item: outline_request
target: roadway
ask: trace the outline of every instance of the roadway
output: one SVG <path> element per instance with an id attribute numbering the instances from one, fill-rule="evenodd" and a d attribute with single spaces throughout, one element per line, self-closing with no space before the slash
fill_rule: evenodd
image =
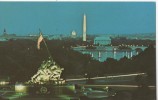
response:
<path id="1" fill-rule="evenodd" d="M 135 81 L 135 77 L 139 75 L 146 76 L 146 74 L 144 73 L 135 73 L 133 74 L 129 74 L 123 75 L 125 74 L 114 75 L 110 75 L 103 77 L 95 77 L 91 78 L 95 83 L 93 84 L 86 84 L 87 78 L 70 79 L 66 79 L 66 83 L 71 84 L 76 84 L 80 87 L 96 89 L 100 89 L 102 90 L 108 88 L 113 90 L 117 92 L 118 91 L 129 91 L 134 92 L 143 88 L 139 85 L 135 84 L 125 84 L 128 83 L 133 83 L 131 82 Z M 34 96 L 27 93 L 16 93 L 14 89 L 15 88 L 11 88 L 6 90 L 1 89 L 0 92 L 0 96 L 6 98 L 4 99 L 15 100 L 25 100 L 23 99 L 32 100 L 40 100 L 40 98 L 43 99 L 48 100 L 46 99 L 51 100 L 51 99 L 54 100 L 70 100 L 70 97 L 72 98 L 76 98 L 77 96 L 76 97 L 70 96 L 64 95 L 60 95 L 56 97 L 55 97 L 51 95 L 38 95 Z M 156 86 L 145 86 L 152 91 L 152 92 L 153 98 L 156 93 Z M 109 83 L 107 82 L 116 83 L 114 84 L 107 84 Z M 120 85 L 121 80 L 122 82 Z M 98 84 L 95 84 L 96 82 Z M 137 83 L 136 81 L 135 83 Z M 108 82 L 107 81 L 108 79 Z"/>

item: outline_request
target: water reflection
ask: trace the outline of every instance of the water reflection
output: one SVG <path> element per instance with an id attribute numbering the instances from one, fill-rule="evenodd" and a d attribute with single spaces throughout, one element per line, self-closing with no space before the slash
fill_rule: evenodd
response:
<path id="1" fill-rule="evenodd" d="M 106 60 L 108 58 L 113 58 L 118 60 L 126 56 L 127 58 L 131 58 L 135 55 L 137 55 L 137 53 L 135 51 L 127 52 L 128 51 L 124 52 L 117 52 L 115 51 L 111 52 L 113 51 L 104 52 L 98 51 L 100 52 L 95 51 L 91 52 L 91 55 L 95 55 L 90 57 L 92 57 L 97 60 L 101 61 L 102 62 Z M 88 54 L 88 52 L 83 52 L 83 54 Z"/>
<path id="2" fill-rule="evenodd" d="M 145 48 L 148 48 L 146 47 L 130 47 L 133 49 L 129 51 L 121 50 L 123 51 L 117 51 L 115 48 L 117 47 L 113 47 L 109 46 L 110 47 L 106 47 L 100 48 L 102 47 L 97 47 L 97 49 L 93 50 L 88 50 L 80 47 L 78 48 L 73 48 L 73 49 L 82 53 L 83 54 L 87 54 L 91 55 L 92 58 L 97 60 L 101 62 L 103 62 L 107 60 L 107 58 L 113 58 L 118 60 L 124 57 L 126 57 L 130 59 L 131 58 L 134 56 L 139 54 L 140 53 L 135 50 L 136 48 L 140 48 L 144 51 Z"/>

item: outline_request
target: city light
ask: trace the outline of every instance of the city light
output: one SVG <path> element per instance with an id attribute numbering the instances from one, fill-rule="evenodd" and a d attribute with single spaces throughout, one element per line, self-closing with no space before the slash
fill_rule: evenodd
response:
<path id="1" fill-rule="evenodd" d="M 18 92 L 26 92 L 26 86 L 25 86 L 21 84 L 17 84 L 19 85 L 15 85 L 15 91 Z"/>
<path id="2" fill-rule="evenodd" d="M 0 85 L 5 85 L 9 84 L 9 82 L 3 81 L 2 82 L 1 80 Z"/>

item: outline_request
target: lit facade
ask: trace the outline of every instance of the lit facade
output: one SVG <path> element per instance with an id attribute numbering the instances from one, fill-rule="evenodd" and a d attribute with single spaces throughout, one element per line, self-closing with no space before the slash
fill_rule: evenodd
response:
<path id="1" fill-rule="evenodd" d="M 111 44 L 111 39 L 108 37 L 95 37 L 94 42 L 95 45 L 106 45 Z"/>

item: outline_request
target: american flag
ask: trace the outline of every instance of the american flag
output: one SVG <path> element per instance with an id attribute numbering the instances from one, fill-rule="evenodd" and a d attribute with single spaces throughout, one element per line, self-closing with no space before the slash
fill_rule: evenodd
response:
<path id="1" fill-rule="evenodd" d="M 40 35 L 37 42 L 37 48 L 39 51 L 40 47 L 40 43 L 42 42 L 43 38 L 42 34 L 40 32 Z"/>

